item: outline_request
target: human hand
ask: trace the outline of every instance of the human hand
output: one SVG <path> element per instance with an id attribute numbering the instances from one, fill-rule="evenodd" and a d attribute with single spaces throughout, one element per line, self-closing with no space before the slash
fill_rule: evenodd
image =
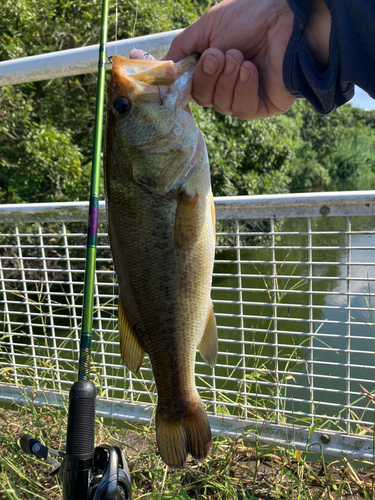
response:
<path id="1" fill-rule="evenodd" d="M 206 107 L 212 106 L 221 114 L 232 114 L 240 119 L 246 120 L 270 117 L 287 111 L 296 99 L 287 91 L 283 83 L 282 70 L 284 56 L 292 31 L 294 17 L 285 0 L 224 0 L 212 8 L 175 38 L 168 53 L 163 59 L 171 59 L 176 62 L 193 53 L 200 53 L 201 57 L 194 72 L 192 96 L 197 103 Z"/>

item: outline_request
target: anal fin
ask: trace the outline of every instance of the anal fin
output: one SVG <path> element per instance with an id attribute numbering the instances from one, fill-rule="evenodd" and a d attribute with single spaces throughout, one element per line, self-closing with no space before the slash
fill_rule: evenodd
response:
<path id="1" fill-rule="evenodd" d="M 145 353 L 135 336 L 132 328 L 128 320 L 122 304 L 121 298 L 119 298 L 118 315 L 118 320 L 120 344 L 121 357 L 126 367 L 133 372 L 137 372 L 141 366 Z"/>
<path id="2" fill-rule="evenodd" d="M 208 312 L 205 329 L 201 340 L 198 348 L 202 356 L 209 366 L 214 367 L 216 363 L 217 358 L 218 346 L 218 339 L 216 322 L 214 314 L 212 300 Z"/>

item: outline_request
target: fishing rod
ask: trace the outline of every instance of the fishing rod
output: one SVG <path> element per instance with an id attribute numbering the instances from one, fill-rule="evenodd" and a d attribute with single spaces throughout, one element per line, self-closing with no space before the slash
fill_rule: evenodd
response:
<path id="1" fill-rule="evenodd" d="M 96 389 L 94 383 L 89 380 L 90 371 L 96 258 L 99 208 L 99 193 L 105 83 L 107 51 L 108 0 L 103 0 L 99 51 L 96 105 L 89 213 L 83 303 L 83 310 L 80 343 L 78 379 L 70 388 L 66 448 L 66 452 L 61 452 L 45 446 L 28 434 L 23 435 L 19 442 L 24 452 L 46 459 L 56 467 L 49 475 L 59 474 L 62 478 L 63 488 L 63 500 L 130 500 L 132 492 L 131 480 L 126 460 L 120 448 L 103 445 L 94 447 L 95 431 L 95 409 Z M 64 459 L 61 464 L 49 455 L 57 456 Z"/>

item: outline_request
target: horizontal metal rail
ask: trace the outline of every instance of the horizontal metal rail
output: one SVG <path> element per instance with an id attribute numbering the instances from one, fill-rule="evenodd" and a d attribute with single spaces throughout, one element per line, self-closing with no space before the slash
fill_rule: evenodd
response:
<path id="1" fill-rule="evenodd" d="M 213 371 L 198 355 L 196 363 L 196 383 L 207 408 L 214 433 L 244 433 L 251 439 L 304 449 L 321 450 L 328 454 L 372 460 L 372 430 L 375 414 L 373 399 L 375 316 L 375 191 L 218 198 L 215 203 L 218 224 L 216 254 L 212 290 L 219 340 L 217 365 Z M 52 204 L 0 205 L 0 402 L 25 401 L 29 390 L 39 389 L 40 399 L 62 403 L 76 373 L 81 318 L 87 211 L 88 203 L 56 203 Z M 123 367 L 118 345 L 117 312 L 118 290 L 105 223 L 105 204 L 101 201 L 95 295 L 92 368 L 98 390 L 100 414 L 133 421 L 151 418 L 156 394 L 151 368 L 147 358 L 138 377 Z M 323 446 L 319 439 L 323 432 L 329 444 Z M 317 425 L 318 430 L 309 437 L 309 427 Z M 297 434 L 289 440 L 289 432 L 292 427 Z"/>
<path id="2" fill-rule="evenodd" d="M 333 217 L 344 216 L 366 216 L 375 215 L 375 191 L 356 191 L 352 192 L 329 192 L 321 193 L 289 194 L 219 197 L 215 198 L 216 220 L 252 219 L 250 220 L 273 218 Z M 0 222 L 56 222 L 60 221 L 69 222 L 87 221 L 88 202 L 63 202 L 56 203 L 18 204 L 0 205 Z M 100 221 L 105 223 L 105 202 L 101 201 L 99 205 Z M 269 231 L 264 233 L 255 231 L 253 235 L 272 235 Z M 296 234 L 307 235 L 307 232 L 297 233 L 284 233 L 279 234 Z M 329 234 L 348 234 L 342 231 L 337 233 L 326 233 Z M 229 236 L 238 233 L 224 233 Z M 240 236 L 249 234 L 238 232 Z M 374 230 L 370 234 L 375 234 Z"/>
<path id="3" fill-rule="evenodd" d="M 77 48 L 0 62 L 0 87 L 5 86 L 38 81 L 98 72 L 98 61 L 99 45 L 92 45 L 90 46 Z M 167 32 L 149 35 L 107 43 L 107 52 L 108 58 L 116 54 L 128 57 L 130 51 L 134 46 L 139 49 L 152 53 L 157 59 L 161 59 L 167 52 L 173 39 L 181 30 L 176 30 Z M 112 67 L 108 60 L 107 69 Z"/>
<path id="4" fill-rule="evenodd" d="M 241 436 L 247 442 L 280 446 L 315 453 L 323 453 L 327 455 L 374 462 L 374 453 L 372 440 L 365 440 L 362 448 L 358 450 L 358 439 L 338 432 L 316 431 L 311 432 L 308 428 L 296 425 L 292 426 L 287 424 L 279 425 L 264 420 L 252 421 L 225 416 L 214 416 L 210 415 L 209 420 L 213 435 L 223 435 L 235 439 Z M 99 399 L 96 405 L 96 411 L 98 416 L 106 418 L 112 418 L 145 425 L 153 418 L 153 407 L 143 404 L 126 403 Z M 35 393 L 27 388 L 23 390 L 8 386 L 0 386 L 0 402 L 26 404 L 32 397 L 34 406 L 43 406 L 48 405 L 59 408 L 65 408 L 68 402 L 66 394 L 39 391 Z"/>

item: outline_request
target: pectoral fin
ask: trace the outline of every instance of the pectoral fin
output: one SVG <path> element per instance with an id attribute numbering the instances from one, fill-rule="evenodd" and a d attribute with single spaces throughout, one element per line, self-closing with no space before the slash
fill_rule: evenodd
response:
<path id="1" fill-rule="evenodd" d="M 199 197 L 197 194 L 191 199 L 187 194 L 183 192 L 178 203 L 175 219 L 174 230 L 174 247 L 186 247 L 196 240 L 200 230 L 199 217 L 199 212 L 200 208 L 199 203 Z"/>
<path id="2" fill-rule="evenodd" d="M 121 357 L 126 367 L 133 372 L 137 372 L 141 366 L 145 353 L 139 344 L 129 323 L 122 304 L 121 299 L 119 299 L 118 316 L 118 323 L 119 329 Z"/>
<path id="3" fill-rule="evenodd" d="M 214 314 L 212 302 L 211 303 L 208 313 L 205 329 L 200 344 L 197 346 L 202 356 L 209 366 L 214 367 L 216 363 L 217 358 L 218 344 L 218 339 L 216 322 Z"/>

